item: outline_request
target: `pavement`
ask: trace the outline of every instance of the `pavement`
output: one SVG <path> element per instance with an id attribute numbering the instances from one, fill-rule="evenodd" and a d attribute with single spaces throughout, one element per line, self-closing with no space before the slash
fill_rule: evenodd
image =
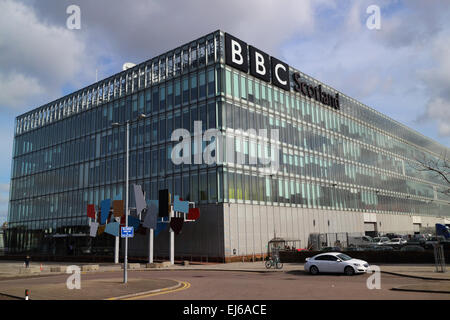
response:
<path id="1" fill-rule="evenodd" d="M 88 280 L 84 279 L 82 290 L 67 290 L 66 284 L 60 280 L 53 282 L 54 276 L 67 277 L 64 268 L 59 270 L 55 267 L 66 267 L 75 264 L 71 263 L 45 262 L 41 263 L 32 261 L 27 271 L 22 262 L 14 261 L 0 261 L 0 300 L 10 299 L 16 297 L 20 298 L 24 296 L 23 288 L 16 289 L 11 285 L 7 291 L 3 290 L 8 282 L 19 279 L 30 279 L 47 277 L 45 284 L 36 282 L 36 285 L 26 288 L 33 292 L 34 299 L 106 299 L 119 297 L 123 298 L 130 297 L 134 294 L 151 294 L 162 291 L 178 290 L 186 287 L 183 282 L 171 279 L 148 279 L 142 280 L 132 279 L 125 285 L 117 286 L 118 283 L 122 283 L 123 279 L 118 272 L 122 270 L 122 264 L 102 263 L 98 264 L 90 263 L 81 263 L 77 265 L 87 270 L 86 266 L 91 266 L 92 271 L 82 271 L 82 275 L 91 275 Z M 435 272 L 435 265 L 413 264 L 379 264 L 382 273 L 394 276 L 435 281 L 425 281 L 415 284 L 400 285 L 392 288 L 392 290 L 419 292 L 433 292 L 450 294 L 450 271 L 443 273 Z M 282 269 L 266 269 L 263 261 L 257 262 L 209 263 L 185 265 L 177 264 L 170 266 L 155 265 L 151 268 L 144 264 L 130 264 L 134 271 L 221 271 L 256 273 L 264 274 L 271 273 L 288 274 L 294 272 L 303 272 L 303 263 L 285 263 Z M 108 277 L 105 273 L 99 280 L 94 274 L 111 272 L 114 276 Z"/>
<path id="2" fill-rule="evenodd" d="M 35 281 L 28 280 L 27 283 L 23 285 L 11 280 L 0 282 L 0 291 L 6 291 L 8 299 L 19 299 L 24 297 L 25 292 L 24 287 L 29 291 L 30 300 L 88 300 L 121 299 L 134 296 L 136 294 L 147 294 L 164 290 L 172 290 L 181 286 L 181 283 L 170 279 L 129 279 L 126 285 L 121 277 L 112 277 L 97 279 L 83 279 L 79 290 L 74 289 L 68 290 L 65 277 L 58 276 L 54 277 L 49 277 L 44 283 Z"/>

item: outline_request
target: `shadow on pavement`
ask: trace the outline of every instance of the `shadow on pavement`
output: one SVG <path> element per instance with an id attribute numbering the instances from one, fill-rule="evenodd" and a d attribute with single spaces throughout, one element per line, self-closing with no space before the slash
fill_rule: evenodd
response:
<path id="1" fill-rule="evenodd" d="M 356 274 L 352 276 L 348 276 L 342 273 L 343 274 L 337 273 L 320 273 L 317 275 L 312 275 L 309 273 L 303 270 L 290 270 L 292 271 L 287 271 L 284 273 L 291 275 L 300 276 L 315 277 L 326 276 L 330 276 L 349 277 L 355 277 L 360 276 L 365 274 L 363 273 Z"/>

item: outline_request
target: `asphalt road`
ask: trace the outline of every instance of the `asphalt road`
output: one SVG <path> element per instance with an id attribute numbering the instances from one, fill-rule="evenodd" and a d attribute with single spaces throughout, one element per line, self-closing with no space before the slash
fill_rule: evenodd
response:
<path id="1" fill-rule="evenodd" d="M 145 276 L 170 278 L 185 281 L 191 285 L 188 289 L 166 294 L 141 298 L 150 300 L 169 299 L 182 300 L 189 299 L 214 300 L 218 299 L 223 300 L 288 300 L 309 299 L 314 300 L 337 299 L 347 299 L 351 300 L 358 299 L 372 300 L 379 299 L 422 299 L 427 300 L 450 299 L 450 294 L 403 292 L 389 290 L 393 287 L 410 284 L 415 284 L 429 281 L 381 274 L 381 289 L 369 290 L 366 285 L 367 278 L 371 275 L 357 275 L 350 277 L 343 275 L 324 275 L 312 276 L 302 271 L 296 271 L 265 273 L 231 272 L 210 271 L 204 272 L 170 271 L 171 272 L 159 271 L 157 272 L 146 272 Z"/>
<path id="2" fill-rule="evenodd" d="M 222 271 L 182 271 L 169 270 L 165 271 L 129 271 L 129 281 L 158 281 L 175 280 L 184 284 L 176 290 L 170 290 L 162 293 L 139 296 L 132 299 L 155 300 L 265 300 L 271 299 L 278 300 L 287 300 L 310 299 L 314 300 L 337 299 L 351 300 L 358 299 L 374 300 L 381 299 L 422 299 L 427 300 L 450 299 L 450 294 L 394 291 L 390 288 L 406 285 L 430 283 L 430 280 L 424 280 L 408 278 L 385 274 L 381 274 L 381 289 L 369 290 L 366 285 L 368 274 L 351 276 L 339 275 L 324 275 L 312 276 L 302 271 L 271 272 L 265 273 Z M 40 277 L 29 279 L 0 280 L 0 293 L 8 293 L 14 288 L 22 288 L 32 285 L 36 287 L 44 287 L 50 284 L 64 284 L 67 278 L 67 275 Z M 116 284 L 120 285 L 121 272 L 105 272 L 101 273 L 91 273 L 82 275 L 81 281 L 92 280 L 91 282 L 106 281 L 110 279 L 116 279 Z M 66 299 L 70 296 L 60 295 L 54 299 Z M 104 296 L 100 298 L 111 298 L 114 296 Z M 66 293 L 69 295 L 76 292 Z"/>

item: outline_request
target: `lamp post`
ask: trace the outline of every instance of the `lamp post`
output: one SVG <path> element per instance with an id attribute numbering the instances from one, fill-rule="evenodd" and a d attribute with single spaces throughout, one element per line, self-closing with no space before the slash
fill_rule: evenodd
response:
<path id="1" fill-rule="evenodd" d="M 126 186 L 125 217 L 125 227 L 128 227 L 129 202 L 129 127 L 131 122 L 138 121 L 147 117 L 145 114 L 141 114 L 134 120 L 128 120 L 125 122 L 126 126 Z M 128 254 L 128 237 L 125 237 L 125 241 L 124 264 L 124 283 L 127 283 L 127 276 Z M 117 261 L 118 259 L 118 239 L 116 239 L 116 243 Z M 112 123 L 112 127 L 118 127 L 123 124 L 117 123 Z"/>

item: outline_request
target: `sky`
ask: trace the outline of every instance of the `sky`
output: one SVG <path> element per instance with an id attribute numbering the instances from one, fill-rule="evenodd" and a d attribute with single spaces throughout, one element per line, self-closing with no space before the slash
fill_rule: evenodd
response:
<path id="1" fill-rule="evenodd" d="M 212 0 L 135 0 L 131 1 L 109 0 L 0 0 L 0 151 L 0 224 L 7 218 L 13 140 L 14 120 L 17 116 L 95 82 L 97 72 L 99 80 L 121 71 L 124 62 L 139 63 L 218 29 L 231 33 L 244 41 L 429 137 L 450 148 L 450 0 L 394 0 L 390 1 L 362 0 L 245 0 L 216 1 Z M 71 4 L 80 7 L 80 29 L 69 29 L 66 24 L 72 13 L 66 10 Z M 374 5 L 380 8 L 379 28 L 368 28 L 367 21 L 373 21 L 373 12 L 367 9 Z"/>

